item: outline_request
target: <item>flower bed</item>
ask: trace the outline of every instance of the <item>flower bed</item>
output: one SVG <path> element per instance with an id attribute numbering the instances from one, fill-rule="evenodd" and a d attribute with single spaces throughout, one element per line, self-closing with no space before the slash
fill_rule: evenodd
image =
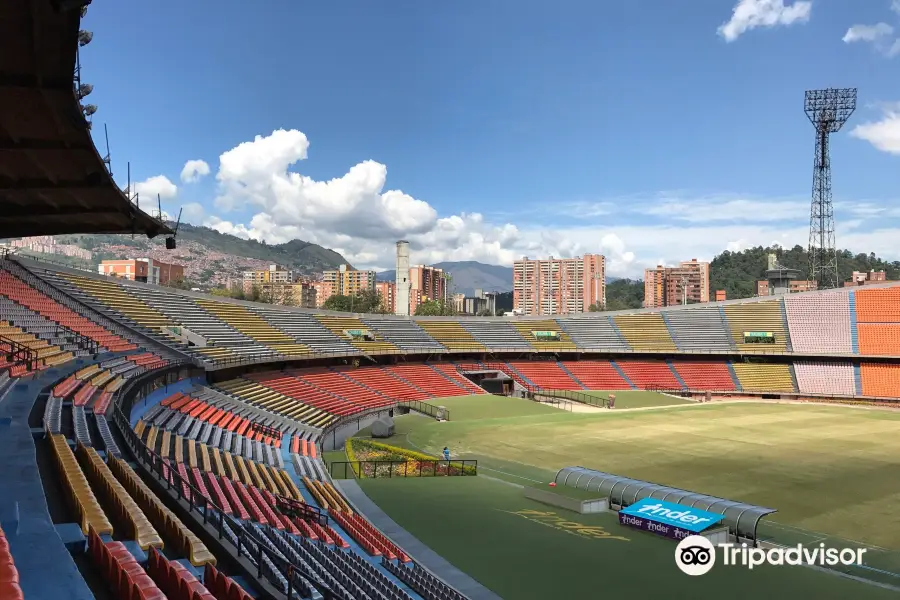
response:
<path id="1" fill-rule="evenodd" d="M 347 457 L 356 476 L 363 478 L 386 477 L 410 477 L 460 475 L 475 475 L 475 467 L 446 461 L 426 454 L 373 441 L 357 438 L 349 438 L 345 445 Z"/>

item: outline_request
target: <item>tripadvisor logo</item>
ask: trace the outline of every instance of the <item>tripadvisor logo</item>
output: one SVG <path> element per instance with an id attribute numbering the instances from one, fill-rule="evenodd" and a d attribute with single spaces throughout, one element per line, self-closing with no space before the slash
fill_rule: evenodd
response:
<path id="1" fill-rule="evenodd" d="M 569 534 L 590 539 L 605 539 L 625 541 L 630 541 L 629 538 L 613 535 L 600 526 L 590 525 L 568 520 L 554 512 L 550 511 L 523 510 L 517 511 L 507 511 L 501 510 L 500 512 L 519 516 L 532 522 Z"/>
<path id="2" fill-rule="evenodd" d="M 841 565 L 862 565 L 866 548 L 826 548 L 824 544 L 809 548 L 801 544 L 791 547 L 775 547 L 766 549 L 728 543 L 718 545 L 723 566 L 742 566 L 751 570 L 760 565 L 791 566 L 808 565 L 826 567 Z M 680 541 L 675 550 L 675 561 L 679 569 L 686 574 L 693 576 L 703 575 L 710 571 L 717 562 L 717 547 L 705 536 L 691 535 Z"/>

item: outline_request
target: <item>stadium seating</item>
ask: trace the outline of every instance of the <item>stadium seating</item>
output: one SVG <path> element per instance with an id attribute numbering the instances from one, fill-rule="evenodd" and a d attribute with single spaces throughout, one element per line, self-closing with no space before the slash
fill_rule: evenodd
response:
<path id="1" fill-rule="evenodd" d="M 607 315 L 597 314 L 591 316 L 562 318 L 557 320 L 561 329 L 566 332 L 579 349 L 590 350 L 625 350 L 629 349 L 627 344 L 611 323 Z"/>
<path id="2" fill-rule="evenodd" d="M 136 559 L 122 542 L 116 541 L 104 542 L 95 530 L 91 528 L 88 534 L 88 552 L 94 564 L 100 571 L 117 599 L 124 600 L 166 600 L 166 596 L 139 564 Z"/>
<path id="3" fill-rule="evenodd" d="M 196 303 L 223 322 L 228 324 L 239 332 L 256 341 L 272 348 L 277 352 L 285 356 L 305 356 L 311 352 L 309 347 L 298 342 L 290 336 L 266 322 L 263 318 L 241 305 L 216 301 L 197 299 Z"/>
<path id="4" fill-rule="evenodd" d="M 397 401 L 412 400 L 425 400 L 433 395 L 407 380 L 399 377 L 389 370 L 376 367 L 365 367 L 357 368 L 335 367 L 336 371 L 362 385 L 386 397 Z"/>
<path id="5" fill-rule="evenodd" d="M 449 350 L 454 351 L 476 351 L 485 349 L 483 344 L 477 341 L 467 329 L 463 327 L 460 321 L 444 321 L 421 319 L 416 319 L 417 324 L 429 335 L 440 343 Z"/>
<path id="6" fill-rule="evenodd" d="M 631 315 L 620 315 L 613 317 L 613 321 L 630 347 L 635 350 L 658 350 L 671 351 L 677 349 L 665 323 L 659 313 L 640 313 Z"/>
<path id="7" fill-rule="evenodd" d="M 870 356 L 900 356 L 900 323 L 857 323 L 859 354 Z"/>
<path id="8" fill-rule="evenodd" d="M 371 330 L 373 330 L 387 341 L 403 350 L 415 352 L 445 352 L 446 348 L 429 335 L 414 321 L 409 319 L 386 316 L 362 318 L 362 322 Z"/>
<path id="9" fill-rule="evenodd" d="M 862 383 L 862 392 L 863 396 L 890 398 L 900 398 L 900 365 L 895 364 L 873 363 L 864 363 L 860 364 L 860 371 Z"/>
<path id="10" fill-rule="evenodd" d="M 466 395 L 473 392 L 456 378 L 449 378 L 437 370 L 426 364 L 418 365 L 409 364 L 385 367 L 387 370 L 396 376 L 428 392 L 431 397 L 448 397 Z"/>
<path id="11" fill-rule="evenodd" d="M 788 295 L 784 300 L 790 335 L 791 347 L 794 352 L 809 352 L 842 353 L 849 354 L 853 352 L 851 329 L 849 293 L 832 292 L 797 297 Z"/>
<path id="12" fill-rule="evenodd" d="M 857 323 L 900 323 L 900 287 L 889 287 L 891 288 L 863 289 L 854 290 Z"/>
<path id="13" fill-rule="evenodd" d="M 517 320 L 512 321 L 514 326 L 528 343 L 538 351 L 545 352 L 572 351 L 577 348 L 567 333 L 562 329 L 557 321 L 548 319 L 546 320 Z M 537 337 L 536 332 L 553 332 L 558 335 L 558 340 L 555 340 Z"/>
<path id="14" fill-rule="evenodd" d="M 7 600 L 24 600 L 24 595 L 19 584 L 19 578 L 10 549 L 10 545 L 2 528 L 0 528 L 0 598 Z"/>
<path id="15" fill-rule="evenodd" d="M 601 360 L 588 360 L 584 361 L 562 361 L 561 365 L 582 383 L 588 390 L 613 390 L 630 389 L 631 385 L 625 380 L 621 374 L 609 361 Z"/>
<path id="16" fill-rule="evenodd" d="M 736 362 L 732 366 L 743 390 L 762 392 L 796 392 L 790 365 L 782 364 L 752 363 Z"/>
<path id="17" fill-rule="evenodd" d="M 77 517 L 83 533 L 87 534 L 91 528 L 102 534 L 112 534 L 113 528 L 105 513 L 101 507 L 64 436 L 57 434 L 52 434 L 49 438 L 55 461 L 60 474 L 61 482 L 65 490 L 70 507 Z"/>
<path id="18" fill-rule="evenodd" d="M 458 385 L 460 385 L 467 390 L 468 394 L 483 394 L 487 392 L 462 375 L 455 364 L 451 363 L 430 363 L 429 366 Z"/>
<path id="19" fill-rule="evenodd" d="M 772 300 L 725 305 L 724 309 L 735 345 L 741 352 L 749 353 L 762 352 L 784 352 L 788 350 L 788 339 L 784 319 L 781 300 Z M 745 343 L 745 334 L 749 332 L 772 333 L 774 337 L 773 343 Z"/>
<path id="20" fill-rule="evenodd" d="M 504 321 L 497 322 L 479 318 L 480 319 L 466 319 L 461 321 L 462 326 L 469 332 L 474 339 L 488 349 L 534 351 L 533 347 L 529 343 L 510 322 Z"/>
<path id="21" fill-rule="evenodd" d="M 509 365 L 535 385 L 543 389 L 552 390 L 582 390 L 586 388 L 578 381 L 557 362 L 545 361 L 510 361 Z"/>
<path id="22" fill-rule="evenodd" d="M 693 390 L 728 391 L 736 390 L 736 386 L 726 362 L 722 361 L 672 361 L 672 366 L 684 382 L 687 388 Z"/>
<path id="23" fill-rule="evenodd" d="M 707 306 L 705 307 L 693 307 L 662 311 L 661 314 L 666 322 L 676 346 L 683 351 L 730 351 L 734 349 L 732 337 L 723 319 L 723 314 L 718 306 Z"/>
<path id="24" fill-rule="evenodd" d="M 830 395 L 843 395 L 852 396 L 856 395 L 856 390 L 854 372 L 852 364 L 848 362 L 842 363 L 832 363 L 799 361 L 794 363 L 794 369 L 797 381 L 799 392 Z"/>
<path id="25" fill-rule="evenodd" d="M 59 303 L 35 289 L 6 270 L 0 269 L 0 294 L 42 316 L 46 319 L 56 323 L 69 330 L 91 339 L 101 346 L 107 348 L 111 351 L 130 350 L 136 348 L 134 344 L 93 322 L 82 315 Z"/>
<path id="26" fill-rule="evenodd" d="M 390 353 L 399 350 L 396 346 L 386 341 L 376 331 L 366 326 L 360 319 L 353 317 L 340 317 L 322 314 L 317 314 L 316 318 L 335 335 L 342 339 L 347 339 L 353 347 L 364 352 L 381 353 Z M 354 337 L 353 332 L 366 332 L 375 339 L 365 340 L 358 337 Z"/>
<path id="27" fill-rule="evenodd" d="M 322 409 L 316 408 L 315 404 L 308 404 L 293 397 L 278 392 L 271 388 L 262 385 L 256 381 L 245 378 L 238 378 L 214 384 L 216 389 L 240 399 L 250 405 L 258 407 L 314 427 L 325 427 L 336 419 L 334 415 Z M 316 398 L 331 400 L 332 396 L 323 390 L 314 390 L 309 390 L 311 395 L 307 401 L 311 402 Z"/>
<path id="28" fill-rule="evenodd" d="M 298 378 L 323 390 L 327 390 L 336 397 L 342 400 L 357 411 L 362 409 L 375 408 L 392 404 L 391 398 L 367 386 L 356 381 L 348 375 L 337 370 L 321 369 L 309 369 L 295 372 Z"/>
<path id="29" fill-rule="evenodd" d="M 616 363 L 629 380 L 639 389 L 658 389 L 677 390 L 683 387 L 674 374 L 668 363 L 661 361 L 617 360 Z"/>
<path id="30" fill-rule="evenodd" d="M 354 353 L 358 351 L 346 340 L 346 336 L 339 337 L 333 332 L 327 328 L 311 314 L 297 311 L 285 311 L 262 307 L 255 307 L 251 309 L 271 324 L 290 336 L 296 341 L 304 344 L 314 351 L 320 353 Z"/>

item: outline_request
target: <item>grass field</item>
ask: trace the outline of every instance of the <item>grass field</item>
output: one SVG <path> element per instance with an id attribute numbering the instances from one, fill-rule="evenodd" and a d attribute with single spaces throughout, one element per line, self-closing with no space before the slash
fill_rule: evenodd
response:
<path id="1" fill-rule="evenodd" d="M 672 561 L 673 543 L 620 528 L 611 516 L 584 517 L 526 500 L 517 484 L 545 487 L 560 467 L 578 465 L 778 509 L 760 533 L 781 542 L 871 547 L 867 569 L 853 574 L 900 586 L 900 558 L 900 520 L 892 510 L 900 505 L 900 415 L 890 412 L 821 406 L 759 403 L 697 404 L 650 392 L 618 392 L 617 409 L 595 413 L 571 413 L 525 400 L 485 396 L 445 399 L 435 402 L 450 408 L 452 421 L 441 424 L 415 414 L 396 419 L 397 434 L 390 442 L 436 454 L 447 444 L 456 458 L 478 458 L 480 477 L 439 480 L 362 480 L 365 491 L 402 525 L 449 560 L 507 598 L 580 595 L 599 584 L 595 571 L 608 561 L 617 594 L 645 588 L 638 574 L 652 565 L 668 583 L 647 593 L 670 593 L 674 588 L 694 597 L 703 597 L 693 579 L 679 574 Z M 877 598 L 887 591 L 805 568 L 767 568 L 765 576 L 729 568 L 720 583 L 758 595 L 795 590 L 798 596 Z M 510 513 L 524 509 L 554 511 L 570 520 L 599 519 L 610 532 L 631 540 L 586 539 Z M 503 567 L 509 554 L 541 563 L 540 571 L 515 567 L 529 576 L 525 585 Z M 661 404 L 676 404 L 670 408 L 622 411 Z M 701 578 L 711 591 L 717 587 L 710 574 Z M 557 589 L 565 580 L 568 592 Z"/>

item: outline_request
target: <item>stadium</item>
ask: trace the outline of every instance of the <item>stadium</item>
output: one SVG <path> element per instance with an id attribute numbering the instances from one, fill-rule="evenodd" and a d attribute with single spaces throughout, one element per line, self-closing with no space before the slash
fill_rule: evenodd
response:
<path id="1" fill-rule="evenodd" d="M 900 283 L 694 305 L 552 318 L 395 317 L 276 307 L 116 279 L 5 253 L 0 262 L 0 599 L 345 599 L 577 598 L 614 594 L 638 596 L 888 598 L 900 591 L 900 478 L 896 458 L 900 449 Z M 0 237 L 84 231 L 173 236 L 172 228 L 138 208 L 118 189 L 90 138 L 78 79 L 72 82 L 84 3 L 31 0 L 0 8 L 0 105 L 4 114 L 0 136 Z M 718 568 L 702 578 L 684 576 L 675 565 L 673 540 L 623 525 L 622 511 L 646 498 L 722 512 L 721 539 L 762 549 L 803 545 L 866 548 L 863 565 Z"/>

